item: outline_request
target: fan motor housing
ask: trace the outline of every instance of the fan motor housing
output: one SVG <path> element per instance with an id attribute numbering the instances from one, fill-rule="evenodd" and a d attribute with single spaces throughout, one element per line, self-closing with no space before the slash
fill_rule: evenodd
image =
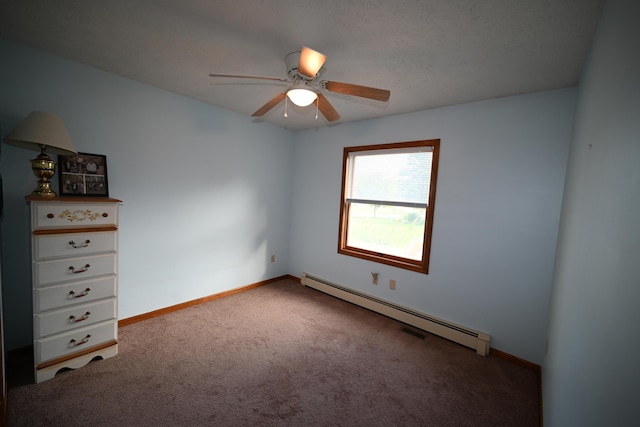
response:
<path id="1" fill-rule="evenodd" d="M 298 69 L 301 52 L 299 51 L 289 53 L 285 56 L 285 60 L 286 70 L 289 77 L 295 80 L 297 79 L 310 82 L 318 78 L 325 70 L 323 65 L 316 75 L 312 78 L 309 77 L 300 73 L 298 73 Z"/>
<path id="2" fill-rule="evenodd" d="M 300 55 L 300 51 L 295 52 L 291 52 L 285 56 L 285 62 L 287 73 L 291 78 L 299 77 L 298 71 L 298 67 Z"/>

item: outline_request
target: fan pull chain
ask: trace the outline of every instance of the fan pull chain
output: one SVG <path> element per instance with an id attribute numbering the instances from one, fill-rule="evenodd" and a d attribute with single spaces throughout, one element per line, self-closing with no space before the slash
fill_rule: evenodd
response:
<path id="1" fill-rule="evenodd" d="M 315 120 L 319 119 L 318 118 L 319 101 L 319 97 L 317 97 L 316 100 L 316 109 Z"/>
<path id="2" fill-rule="evenodd" d="M 288 96 L 285 96 L 285 106 L 284 117 L 287 118 L 288 116 L 287 110 L 288 104 Z"/>

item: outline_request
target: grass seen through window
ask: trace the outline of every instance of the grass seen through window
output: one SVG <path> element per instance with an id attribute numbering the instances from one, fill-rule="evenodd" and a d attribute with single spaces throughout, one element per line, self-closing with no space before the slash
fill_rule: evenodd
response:
<path id="1" fill-rule="evenodd" d="M 392 255 L 420 260 L 424 233 L 425 209 L 388 206 L 352 204 L 350 211 L 350 224 L 348 242 L 362 248 L 377 252 L 383 251 Z"/>

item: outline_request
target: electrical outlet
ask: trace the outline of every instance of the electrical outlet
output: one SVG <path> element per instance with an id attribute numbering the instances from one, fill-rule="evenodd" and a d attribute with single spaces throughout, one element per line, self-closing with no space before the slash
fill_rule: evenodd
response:
<path id="1" fill-rule="evenodd" d="M 389 282 L 389 287 L 391 290 L 395 290 L 396 288 L 396 281 L 392 279 Z"/>
<path id="2" fill-rule="evenodd" d="M 372 277 L 372 284 L 374 285 L 378 285 L 378 273 L 373 272 L 371 273 Z"/>
<path id="3" fill-rule="evenodd" d="M 274 263 L 276 259 L 276 258 L 275 254 L 272 254 L 271 257 L 271 263 Z"/>

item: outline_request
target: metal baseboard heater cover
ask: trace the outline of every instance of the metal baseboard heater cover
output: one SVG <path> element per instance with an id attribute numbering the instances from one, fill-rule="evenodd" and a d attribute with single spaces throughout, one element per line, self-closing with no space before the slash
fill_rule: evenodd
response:
<path id="1" fill-rule="evenodd" d="M 465 327 L 394 304 L 305 273 L 301 277 L 301 283 L 306 286 L 381 314 L 407 324 L 442 337 L 475 350 L 479 355 L 488 356 L 490 349 L 490 335 L 469 329 Z"/>

